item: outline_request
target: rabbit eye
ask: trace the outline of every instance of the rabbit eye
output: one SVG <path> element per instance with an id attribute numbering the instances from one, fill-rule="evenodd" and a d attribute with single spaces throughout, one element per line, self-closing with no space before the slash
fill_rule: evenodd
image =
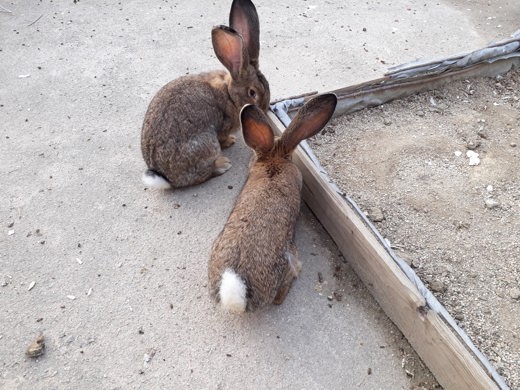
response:
<path id="1" fill-rule="evenodd" d="M 251 98 L 255 99 L 257 94 L 256 95 L 256 91 L 253 89 L 249 89 L 248 93 Z"/>

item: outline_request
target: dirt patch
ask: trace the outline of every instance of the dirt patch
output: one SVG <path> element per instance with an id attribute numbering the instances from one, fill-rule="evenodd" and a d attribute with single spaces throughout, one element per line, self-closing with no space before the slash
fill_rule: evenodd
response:
<path id="1" fill-rule="evenodd" d="M 439 89 L 335 119 L 311 144 L 320 161 L 339 186 L 354 199 L 373 221 L 384 237 L 388 239 L 398 255 L 407 261 L 504 377 L 512 388 L 520 388 L 520 338 L 520 229 L 520 71 L 516 70 L 502 77 L 464 80 Z"/>

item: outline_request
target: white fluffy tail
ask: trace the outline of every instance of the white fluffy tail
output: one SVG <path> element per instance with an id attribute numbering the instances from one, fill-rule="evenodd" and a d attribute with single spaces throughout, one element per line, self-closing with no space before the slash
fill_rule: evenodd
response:
<path id="1" fill-rule="evenodd" d="M 145 171 L 142 177 L 142 181 L 146 186 L 157 189 L 170 189 L 171 185 L 169 181 L 164 177 L 158 173 L 150 169 Z"/>
<path id="2" fill-rule="evenodd" d="M 223 273 L 219 292 L 220 300 L 222 307 L 230 312 L 241 313 L 245 311 L 247 302 L 246 297 L 246 286 L 243 280 L 232 270 L 228 268 Z"/>

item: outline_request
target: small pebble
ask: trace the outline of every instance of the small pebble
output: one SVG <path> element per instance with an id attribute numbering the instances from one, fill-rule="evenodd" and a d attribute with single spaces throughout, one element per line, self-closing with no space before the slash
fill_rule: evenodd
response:
<path id="1" fill-rule="evenodd" d="M 515 147 L 518 145 L 514 142 L 511 142 L 510 145 L 511 147 Z"/>
<path id="2" fill-rule="evenodd" d="M 469 159 L 469 165 L 471 166 L 475 166 L 480 164 L 480 161 L 479 154 L 471 150 L 466 151 L 466 155 Z"/>
<path id="3" fill-rule="evenodd" d="M 367 217 L 373 222 L 381 222 L 386 219 L 385 218 L 385 217 L 382 210 L 380 208 L 376 207 L 372 207 L 368 209 L 366 213 Z"/>
<path id="4" fill-rule="evenodd" d="M 36 358 L 44 354 L 45 348 L 45 343 L 44 336 L 40 335 L 29 346 L 26 351 L 26 355 L 31 358 Z"/>
<path id="5" fill-rule="evenodd" d="M 154 349 L 149 349 L 144 355 L 143 360 L 145 364 L 149 364 L 155 355 L 156 354 L 156 350 Z"/>
<path id="6" fill-rule="evenodd" d="M 516 287 L 509 289 L 509 295 L 512 299 L 516 300 L 520 300 L 520 289 Z"/>
<path id="7" fill-rule="evenodd" d="M 339 293 L 335 292 L 334 291 L 333 295 L 336 300 L 336 301 L 340 302 L 338 301 L 342 301 L 343 295 Z"/>
<path id="8" fill-rule="evenodd" d="M 32 290 L 34 287 L 36 282 L 34 281 L 32 281 L 29 286 L 28 289 L 28 291 Z"/>
<path id="9" fill-rule="evenodd" d="M 483 130 L 479 130 L 477 133 L 477 134 L 480 138 L 485 139 L 487 140 L 488 138 L 488 133 Z"/>
<path id="10" fill-rule="evenodd" d="M 464 229 L 468 229 L 470 226 L 471 225 L 467 222 L 461 221 L 454 221 L 453 223 L 456 228 L 457 229 L 459 230 Z"/>
<path id="11" fill-rule="evenodd" d="M 499 207 L 500 205 L 500 203 L 494 199 L 490 198 L 489 198 L 485 200 L 485 204 L 486 208 L 490 209 L 494 209 Z"/>
<path id="12" fill-rule="evenodd" d="M 421 110 L 420 110 L 416 113 L 419 117 L 423 117 L 425 116 L 425 112 Z"/>
<path id="13" fill-rule="evenodd" d="M 386 118 L 384 118 L 383 123 L 386 126 L 388 126 L 392 124 L 392 121 L 390 119 Z"/>
<path id="14" fill-rule="evenodd" d="M 476 140 L 475 141 L 471 140 L 466 143 L 466 148 L 469 150 L 474 150 L 480 146 L 481 144 L 481 142 Z"/>
<path id="15" fill-rule="evenodd" d="M 430 289 L 434 292 L 440 293 L 444 293 L 446 291 L 446 287 L 443 282 L 439 281 L 440 280 L 435 280 L 430 283 Z"/>
<path id="16" fill-rule="evenodd" d="M 464 319 L 464 315 L 460 313 L 456 314 L 455 313 L 454 318 L 458 321 L 463 321 Z"/>

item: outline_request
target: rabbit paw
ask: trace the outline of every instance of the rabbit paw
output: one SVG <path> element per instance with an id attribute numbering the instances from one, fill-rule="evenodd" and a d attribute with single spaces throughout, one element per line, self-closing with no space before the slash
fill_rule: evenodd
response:
<path id="1" fill-rule="evenodd" d="M 277 305 L 281 305 L 284 301 L 289 291 L 291 286 L 289 285 L 287 286 L 282 286 L 278 291 L 273 301 L 273 304 Z"/>
<path id="2" fill-rule="evenodd" d="M 229 135 L 228 137 L 221 142 L 221 147 L 224 148 L 228 148 L 233 145 L 236 141 L 236 136 L 234 135 Z"/>
<path id="3" fill-rule="evenodd" d="M 231 164 L 230 160 L 226 157 L 222 156 L 220 156 L 215 160 L 214 165 L 213 173 L 215 177 L 221 175 L 231 168 Z"/>

